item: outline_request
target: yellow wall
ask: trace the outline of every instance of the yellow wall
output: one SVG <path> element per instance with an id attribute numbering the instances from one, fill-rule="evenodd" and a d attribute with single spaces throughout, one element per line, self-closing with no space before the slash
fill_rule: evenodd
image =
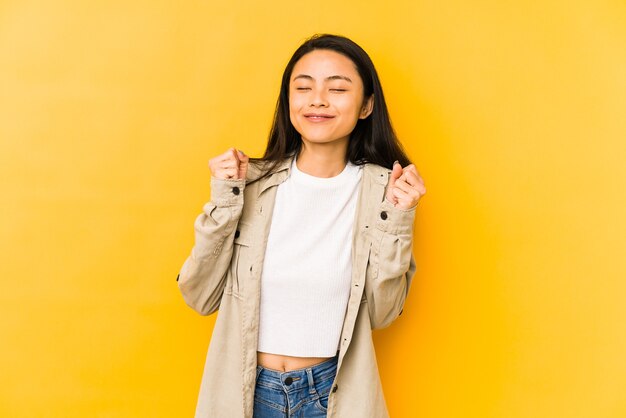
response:
<path id="1" fill-rule="evenodd" d="M 202 318 L 186 307 L 175 285 L 177 271 L 192 247 L 192 222 L 209 195 L 207 159 L 234 145 L 255 156 L 262 153 L 284 65 L 301 40 L 316 32 L 340 33 L 353 38 L 369 51 L 380 72 L 396 128 L 427 182 L 428 192 L 419 211 L 415 252 L 420 268 L 403 315 L 392 327 L 375 333 L 383 383 L 392 417 L 609 418 L 626 417 L 626 4 L 622 1 L 396 1 L 384 5 L 379 1 L 314 2 L 217 2 L 4 0 L 0 4 L 0 278 L 0 417 L 192 417 L 214 317 Z"/>

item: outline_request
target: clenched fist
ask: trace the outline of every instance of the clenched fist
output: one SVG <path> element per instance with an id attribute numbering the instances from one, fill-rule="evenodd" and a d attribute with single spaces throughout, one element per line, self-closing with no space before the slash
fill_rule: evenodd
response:
<path id="1" fill-rule="evenodd" d="M 241 151 L 234 148 L 229 148 L 226 152 L 209 160 L 209 166 L 212 176 L 218 179 L 245 179 L 247 171 L 249 158 Z"/>
<path id="2" fill-rule="evenodd" d="M 403 168 L 398 162 L 395 162 L 387 186 L 386 199 L 396 207 L 403 209 L 410 209 L 416 206 L 421 196 L 426 193 L 424 182 L 414 165 L 411 164 Z"/>

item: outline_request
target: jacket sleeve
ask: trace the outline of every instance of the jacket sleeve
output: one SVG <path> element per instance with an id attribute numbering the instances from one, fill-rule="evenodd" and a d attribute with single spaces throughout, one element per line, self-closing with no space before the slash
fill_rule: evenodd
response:
<path id="1" fill-rule="evenodd" d="M 372 231 L 372 241 L 366 274 L 365 293 L 367 301 L 372 329 L 387 327 L 401 314 L 416 267 L 412 251 L 413 223 L 416 209 L 403 210 L 395 207 L 385 199 L 379 206 L 376 223 Z"/>
<path id="2" fill-rule="evenodd" d="M 177 279 L 179 288 L 185 301 L 189 306 L 202 315 L 208 315 L 216 311 L 219 307 L 226 280 L 226 275 L 231 263 L 233 249 L 234 233 L 243 209 L 245 180 L 226 180 L 211 178 L 211 200 L 203 206 L 203 212 L 195 219 L 195 244 L 190 255 L 184 263 Z"/>

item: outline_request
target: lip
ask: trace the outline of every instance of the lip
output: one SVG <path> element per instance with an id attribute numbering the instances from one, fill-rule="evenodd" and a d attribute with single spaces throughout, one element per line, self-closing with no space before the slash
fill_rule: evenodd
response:
<path id="1" fill-rule="evenodd" d="M 335 117 L 334 115 L 318 113 L 308 113 L 303 115 L 306 119 L 312 122 L 322 122 L 330 120 L 334 118 Z"/>

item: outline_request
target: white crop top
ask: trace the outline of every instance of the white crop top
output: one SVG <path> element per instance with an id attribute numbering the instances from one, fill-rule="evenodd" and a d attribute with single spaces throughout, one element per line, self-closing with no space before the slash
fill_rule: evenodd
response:
<path id="1" fill-rule="evenodd" d="M 260 322 L 258 351 L 277 354 L 302 357 L 333 357 L 337 352 L 351 286 L 351 253 L 352 233 L 362 167 L 349 162 L 340 174 L 331 178 L 320 178 L 299 171 L 294 158 L 289 177 L 278 186 L 261 278 Z"/>

